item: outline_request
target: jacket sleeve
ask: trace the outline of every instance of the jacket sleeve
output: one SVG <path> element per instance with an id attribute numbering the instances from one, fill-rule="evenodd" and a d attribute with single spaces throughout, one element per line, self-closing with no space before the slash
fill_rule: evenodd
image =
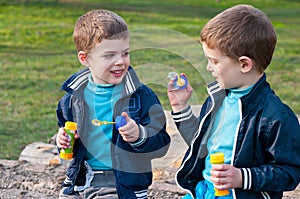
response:
<path id="1" fill-rule="evenodd" d="M 249 168 L 241 168 L 243 179 L 243 189 L 259 191 L 276 191 L 276 192 L 292 190 L 296 188 L 300 180 L 300 129 L 299 122 L 296 116 L 290 112 L 280 112 L 282 113 L 277 113 L 275 117 L 265 123 L 265 127 L 262 127 L 264 138 L 262 138 L 265 145 L 264 152 L 266 154 L 265 163 L 261 166 Z"/>
<path id="2" fill-rule="evenodd" d="M 197 132 L 199 128 L 199 118 L 198 118 L 193 114 L 191 106 L 188 106 L 188 107 L 180 112 L 175 112 L 177 113 L 172 112 L 173 121 L 175 122 L 176 126 L 187 145 L 190 145 L 194 136 Z"/>
<path id="3" fill-rule="evenodd" d="M 68 121 L 73 121 L 72 107 L 71 102 L 71 97 L 73 97 L 69 94 L 65 94 L 61 99 L 58 104 L 56 111 L 56 114 L 58 123 L 58 127 L 64 127 L 65 122 Z"/>
<path id="4" fill-rule="evenodd" d="M 149 89 L 148 91 L 146 90 L 143 94 L 143 99 L 140 99 L 141 103 L 140 117 L 140 121 L 138 122 L 139 126 L 140 133 L 140 137 L 136 142 L 130 143 L 137 153 L 146 153 L 152 158 L 158 158 L 163 156 L 167 153 L 170 143 L 170 137 L 166 130 L 166 119 L 164 111 L 157 97 L 154 92 Z"/>

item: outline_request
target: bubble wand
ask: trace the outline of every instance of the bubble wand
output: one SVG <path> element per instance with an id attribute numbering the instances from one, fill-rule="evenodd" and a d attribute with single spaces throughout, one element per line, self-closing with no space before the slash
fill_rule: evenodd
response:
<path id="1" fill-rule="evenodd" d="M 99 119 L 94 119 L 91 121 L 94 126 L 100 126 L 104 125 L 115 124 L 116 128 L 118 129 L 123 126 L 127 124 L 126 119 L 124 116 L 117 116 L 115 122 L 103 121 L 97 120 Z"/>
<path id="2" fill-rule="evenodd" d="M 95 126 L 99 126 L 111 124 L 115 124 L 116 122 L 101 121 L 97 119 L 93 119 L 92 122 L 93 125 Z"/>

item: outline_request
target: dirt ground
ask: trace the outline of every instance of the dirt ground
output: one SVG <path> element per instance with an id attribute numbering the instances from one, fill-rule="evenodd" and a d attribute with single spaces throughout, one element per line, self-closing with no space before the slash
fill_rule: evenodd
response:
<path id="1" fill-rule="evenodd" d="M 0 199 L 55 199 L 58 197 L 58 193 L 60 189 L 61 183 L 64 179 L 64 175 L 66 167 L 62 165 L 55 165 L 36 164 L 34 165 L 26 161 L 16 161 L 0 160 Z M 154 183 L 150 188 L 148 193 L 149 199 L 178 199 L 185 195 L 183 191 L 177 187 L 173 178 L 175 171 L 175 169 L 165 170 L 158 170 L 154 172 Z M 300 185 L 297 190 L 290 192 L 286 192 L 284 198 L 287 199 L 300 199 Z"/>
<path id="2" fill-rule="evenodd" d="M 3 199 L 54 199 L 58 198 L 58 194 L 61 187 L 61 183 L 64 179 L 65 175 L 64 177 L 66 167 L 61 165 L 46 165 L 42 164 L 38 165 L 36 164 L 34 165 L 26 161 L 14 161 L 0 160 L 0 198 Z M 163 180 L 161 179 L 149 189 L 149 198 L 162 199 L 175 199 L 180 198 L 185 194 L 177 188 L 174 181 L 170 180 Z"/>

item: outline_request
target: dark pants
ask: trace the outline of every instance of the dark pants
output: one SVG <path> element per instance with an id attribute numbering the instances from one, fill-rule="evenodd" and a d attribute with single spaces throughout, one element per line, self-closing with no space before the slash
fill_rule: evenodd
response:
<path id="1" fill-rule="evenodd" d="M 91 182 L 91 186 L 87 188 L 82 191 L 76 192 L 74 194 L 70 195 L 63 194 L 63 188 L 61 191 L 59 195 L 59 199 L 102 199 L 106 198 L 113 199 L 118 199 L 114 174 L 113 175 L 113 171 L 96 171 L 93 179 Z"/>

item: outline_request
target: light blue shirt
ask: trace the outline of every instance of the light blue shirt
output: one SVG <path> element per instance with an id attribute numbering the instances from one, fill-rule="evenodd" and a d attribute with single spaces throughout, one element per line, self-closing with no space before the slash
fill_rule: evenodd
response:
<path id="1" fill-rule="evenodd" d="M 207 144 L 208 152 L 209 153 L 205 161 L 205 169 L 203 172 L 204 179 L 211 182 L 210 177 L 210 171 L 212 166 L 210 162 L 210 154 L 217 153 L 215 152 L 220 152 L 224 153 L 224 157 L 225 159 L 224 163 L 229 164 L 231 163 L 231 159 L 232 155 L 235 136 L 237 130 L 241 112 L 240 113 L 238 101 L 241 97 L 249 93 L 252 89 L 253 85 L 243 89 L 229 89 L 228 95 L 226 96 L 217 112 L 213 123 L 211 136 L 208 140 Z"/>
<path id="2" fill-rule="evenodd" d="M 87 116 L 89 121 L 87 125 L 88 132 L 87 145 L 87 152 L 85 158 L 93 170 L 109 170 L 112 168 L 111 151 L 111 144 L 113 127 L 111 124 L 98 126 L 94 126 L 91 122 L 93 119 L 97 119 L 101 121 L 113 121 L 113 108 L 116 102 L 119 98 L 123 88 L 122 84 L 115 85 L 111 84 L 106 84 L 102 85 L 94 83 L 90 74 L 88 84 L 84 91 L 84 99 L 87 104 L 89 112 Z"/>

